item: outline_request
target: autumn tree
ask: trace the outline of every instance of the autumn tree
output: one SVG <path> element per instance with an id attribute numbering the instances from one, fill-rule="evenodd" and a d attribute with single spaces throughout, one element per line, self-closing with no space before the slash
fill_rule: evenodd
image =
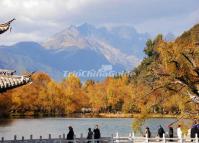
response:
<path id="1" fill-rule="evenodd" d="M 11 105 L 12 101 L 11 103 L 11 96 L 7 93 L 9 92 L 5 93 L 1 93 L 0 96 L 0 117 L 5 117 L 9 116 L 9 114 L 11 109 Z"/>

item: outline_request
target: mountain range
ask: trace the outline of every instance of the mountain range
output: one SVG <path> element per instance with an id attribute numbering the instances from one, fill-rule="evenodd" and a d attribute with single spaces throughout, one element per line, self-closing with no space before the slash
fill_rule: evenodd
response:
<path id="1" fill-rule="evenodd" d="M 55 79 L 58 80 L 62 79 L 64 75 L 64 71 L 90 71 L 92 70 L 97 71 L 108 65 L 109 69 L 106 70 L 112 70 L 116 72 L 133 69 L 134 67 L 138 65 L 144 56 L 143 50 L 147 39 L 150 38 L 150 35 L 146 33 L 140 33 L 136 31 L 133 27 L 123 26 L 110 28 L 102 27 L 96 27 L 92 25 L 86 23 L 79 26 L 71 26 L 61 31 L 50 37 L 46 40 L 40 43 L 32 41 L 20 42 L 13 45 L 7 46 L 0 46 L 0 68 L 5 68 L 14 69 L 21 72 L 26 71 L 42 71 L 46 72 L 50 75 Z M 84 76 L 79 78 L 84 79 Z"/>

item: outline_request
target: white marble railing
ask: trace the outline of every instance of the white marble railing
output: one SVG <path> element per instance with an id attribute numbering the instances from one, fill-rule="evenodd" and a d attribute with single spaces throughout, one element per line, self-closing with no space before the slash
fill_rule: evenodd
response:
<path id="1" fill-rule="evenodd" d="M 80 138 L 76 138 L 75 136 L 74 140 L 67 140 L 65 134 L 61 135 L 60 134 L 58 138 L 52 138 L 50 133 L 48 137 L 49 138 L 42 138 L 42 136 L 40 136 L 40 138 L 36 139 L 35 140 L 31 134 L 29 139 L 25 139 L 22 135 L 22 138 L 18 139 L 16 135 L 15 135 L 13 140 L 7 140 L 2 137 L 0 141 L 2 143 L 170 143 L 189 143 L 193 142 L 194 143 L 198 143 L 198 139 L 197 134 L 195 138 L 183 137 L 185 138 L 166 138 L 164 134 L 163 137 L 163 138 L 154 137 L 150 138 L 139 136 L 135 136 L 134 133 L 130 133 L 129 136 L 119 136 L 119 135 L 117 132 L 115 136 L 112 135 L 111 137 L 102 137 L 99 139 L 89 139 L 89 140 L 83 136 L 83 134 L 80 135 Z"/>

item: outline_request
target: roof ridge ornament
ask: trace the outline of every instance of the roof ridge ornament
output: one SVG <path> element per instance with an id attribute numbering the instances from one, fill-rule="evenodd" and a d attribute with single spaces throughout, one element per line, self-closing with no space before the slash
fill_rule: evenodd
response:
<path id="1" fill-rule="evenodd" d="M 19 87 L 20 86 L 21 86 L 32 83 L 32 81 L 31 77 L 34 73 L 34 72 L 26 74 L 27 75 L 16 75 L 16 71 L 14 70 L 4 69 L 0 69 L 0 93 L 6 92 L 8 90 Z M 14 17 L 13 19 L 5 23 L 1 24 L 0 25 L 0 34 L 2 34 L 8 30 L 10 29 L 10 32 L 12 28 L 11 27 L 11 23 L 15 20 L 16 20 Z"/>
<path id="2" fill-rule="evenodd" d="M 10 32 L 12 28 L 10 26 L 13 21 L 17 19 L 13 18 L 13 19 L 5 23 L 1 24 L 0 25 L 0 34 L 2 34 L 8 30 L 10 29 Z"/>

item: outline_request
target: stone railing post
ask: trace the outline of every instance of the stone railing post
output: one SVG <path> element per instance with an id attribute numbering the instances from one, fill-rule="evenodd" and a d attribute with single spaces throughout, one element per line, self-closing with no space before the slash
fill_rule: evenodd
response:
<path id="1" fill-rule="evenodd" d="M 51 134 L 49 134 L 48 139 L 51 140 Z"/>
<path id="2" fill-rule="evenodd" d="M 163 133 L 163 143 L 166 143 L 165 133 L 164 135 Z"/>
<path id="3" fill-rule="evenodd" d="M 49 134 L 48 137 L 48 143 L 49 143 L 53 142 L 51 140 L 51 134 Z"/>
<path id="4" fill-rule="evenodd" d="M 80 136 L 80 143 L 83 143 L 83 133 L 81 133 Z"/>
<path id="5" fill-rule="evenodd" d="M 42 136 L 39 137 L 39 142 L 42 143 Z"/>
<path id="6" fill-rule="evenodd" d="M 59 135 L 59 143 L 63 142 L 62 141 L 61 135 Z"/>
<path id="7" fill-rule="evenodd" d="M 33 138 L 33 135 L 30 135 L 30 140 L 34 139 Z"/>
<path id="8" fill-rule="evenodd" d="M 111 143 L 114 143 L 114 137 L 112 133 L 111 139 Z"/>
<path id="9" fill-rule="evenodd" d="M 14 135 L 14 142 L 18 141 L 17 140 L 17 135 Z"/>
<path id="10" fill-rule="evenodd" d="M 74 135 L 74 138 L 73 143 L 76 143 L 76 135 Z"/>
<path id="11" fill-rule="evenodd" d="M 148 143 L 149 139 L 148 141 L 148 134 L 146 134 L 145 137 L 145 143 Z"/>
<path id="12" fill-rule="evenodd" d="M 92 136 L 92 143 L 95 143 L 94 134 Z"/>
<path id="13" fill-rule="evenodd" d="M 119 143 L 119 134 L 120 133 L 116 132 L 116 142 Z"/>
<path id="14" fill-rule="evenodd" d="M 180 143 L 183 143 L 183 138 L 181 134 L 180 139 Z"/>
<path id="15" fill-rule="evenodd" d="M 135 135 L 133 131 L 132 133 L 132 137 L 131 135 L 132 140 L 131 138 L 132 143 L 134 143 L 134 141 Z"/>
<path id="16" fill-rule="evenodd" d="M 132 134 L 130 132 L 129 135 L 128 139 L 129 143 L 133 142 L 132 141 Z"/>
<path id="17" fill-rule="evenodd" d="M 195 137 L 195 143 L 198 143 L 198 136 L 196 132 Z"/>

